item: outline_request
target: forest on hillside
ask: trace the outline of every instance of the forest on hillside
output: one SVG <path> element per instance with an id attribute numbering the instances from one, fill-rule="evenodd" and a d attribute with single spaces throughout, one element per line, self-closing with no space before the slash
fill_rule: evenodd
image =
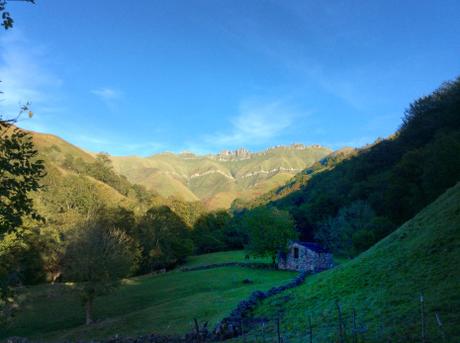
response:
<path id="1" fill-rule="evenodd" d="M 246 205 L 248 209 L 259 207 L 275 207 L 289 211 L 295 221 L 296 228 L 304 239 L 319 241 L 335 253 L 347 256 L 355 256 L 380 240 L 417 213 L 460 179 L 460 86 L 460 77 L 444 84 L 432 93 L 417 100 L 411 104 L 404 115 L 399 130 L 392 136 L 360 149 L 342 152 L 319 162 L 296 176 L 290 183 Z M 240 208 L 236 206 L 236 210 L 247 211 Z"/>

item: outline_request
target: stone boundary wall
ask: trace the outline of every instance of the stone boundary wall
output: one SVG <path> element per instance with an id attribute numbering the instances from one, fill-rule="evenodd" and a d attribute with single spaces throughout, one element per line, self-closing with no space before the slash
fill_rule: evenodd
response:
<path id="1" fill-rule="evenodd" d="M 242 324 L 243 318 L 247 317 L 252 310 L 254 310 L 258 303 L 264 299 L 274 296 L 284 291 L 301 285 L 305 280 L 306 276 L 311 273 L 305 271 L 300 273 L 293 279 L 289 282 L 279 287 L 273 287 L 266 292 L 260 291 L 254 291 L 246 300 L 242 300 L 232 312 L 218 323 L 212 332 L 214 341 L 218 341 L 236 337 L 242 334 Z"/>

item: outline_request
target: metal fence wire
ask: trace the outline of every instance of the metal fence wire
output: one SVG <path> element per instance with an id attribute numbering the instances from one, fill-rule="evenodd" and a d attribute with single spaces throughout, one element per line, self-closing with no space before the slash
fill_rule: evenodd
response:
<path id="1" fill-rule="evenodd" d="M 451 342 L 445 330 L 440 312 L 427 312 L 425 308 L 425 298 L 420 294 L 418 302 L 414 301 L 413 308 L 404 313 L 402 318 L 391 318 L 383 312 L 375 314 L 363 311 L 359 313 L 355 308 L 344 309 L 338 301 L 326 312 L 331 320 L 325 321 L 323 316 L 315 317 L 307 313 L 299 313 L 303 320 L 296 320 L 296 328 L 281 312 L 276 316 L 259 318 L 244 318 L 241 322 L 241 336 L 230 341 L 233 342 L 290 343 L 315 343 L 319 342 L 352 343 L 374 342 L 397 343 L 417 342 L 426 343 L 444 343 Z M 373 318 L 366 322 L 366 318 Z M 299 327 L 299 322 L 304 323 Z"/>

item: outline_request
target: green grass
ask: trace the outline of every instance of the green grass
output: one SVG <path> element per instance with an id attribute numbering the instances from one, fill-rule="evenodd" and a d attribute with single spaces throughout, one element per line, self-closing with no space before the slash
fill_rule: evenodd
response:
<path id="1" fill-rule="evenodd" d="M 257 262 L 270 263 L 272 259 L 268 258 L 251 258 L 248 260 L 245 258 L 246 252 L 242 250 L 238 251 L 228 251 L 212 253 L 207 254 L 203 255 L 199 255 L 188 257 L 186 262 L 185 267 L 193 267 L 211 264 L 223 263 L 228 262 Z"/>
<path id="2" fill-rule="evenodd" d="M 355 259 L 344 263 L 331 270 L 309 277 L 304 285 L 275 297 L 269 299 L 256 309 L 254 316 L 272 318 L 281 313 L 283 335 L 306 338 L 307 316 L 312 315 L 314 342 L 329 342 L 337 339 L 337 313 L 335 301 L 339 301 L 342 307 L 348 334 L 350 334 L 352 308 L 356 309 L 358 324 L 367 326 L 369 331 L 365 334 L 366 342 L 387 342 L 390 337 L 392 342 L 420 342 L 420 328 L 421 324 L 419 296 L 422 291 L 425 299 L 427 342 L 442 342 L 442 334 L 436 324 L 435 313 L 439 314 L 444 326 L 447 342 L 460 342 L 460 184 L 458 184 L 392 234 Z M 254 329 L 252 334 L 261 333 Z"/>
<path id="3" fill-rule="evenodd" d="M 255 290 L 265 290 L 285 282 L 295 276 L 296 273 L 267 270 L 258 270 L 236 267 L 226 267 L 192 272 L 175 271 L 155 276 L 145 276 L 126 280 L 121 287 L 111 294 L 97 299 L 95 303 L 95 316 L 97 323 L 88 327 L 82 325 L 84 318 L 83 308 L 71 285 L 58 284 L 29 287 L 22 291 L 20 297 L 21 306 L 20 311 L 12 326 L 5 331 L 0 331 L 0 339 L 12 336 L 19 336 L 48 341 L 83 340 L 106 338 L 116 334 L 133 336 L 151 333 L 172 334 L 181 334 L 191 330 L 193 318 L 203 321 L 209 321 L 211 327 L 230 312 L 238 302 Z M 226 252 L 193 257 L 188 265 L 195 265 L 240 260 L 244 260 L 244 254 L 240 252 Z M 253 284 L 243 284 L 242 281 L 247 278 L 253 280 Z"/>

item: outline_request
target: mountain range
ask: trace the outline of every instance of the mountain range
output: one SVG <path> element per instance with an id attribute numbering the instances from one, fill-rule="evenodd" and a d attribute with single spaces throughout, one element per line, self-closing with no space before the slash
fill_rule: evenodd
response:
<path id="1" fill-rule="evenodd" d="M 236 198 L 244 202 L 252 200 L 283 185 L 303 170 L 312 166 L 327 157 L 335 155 L 331 149 L 318 145 L 293 144 L 288 146 L 275 146 L 260 152 L 251 152 L 243 148 L 234 151 L 226 150 L 216 154 L 199 155 L 189 152 L 177 153 L 165 152 L 146 157 L 132 156 L 107 156 L 110 160 L 113 171 L 132 185 L 139 184 L 162 199 L 172 198 L 187 202 L 202 202 L 207 209 L 229 208 Z M 81 176 L 87 174 L 81 170 L 82 165 L 95 163 L 98 154 L 86 151 L 54 135 L 35 132 L 31 132 L 35 144 L 42 158 L 46 161 L 48 172 L 56 178 L 58 174 L 65 178 L 75 173 Z M 94 175 L 88 174 L 84 182 L 93 184 L 96 189 L 103 189 L 110 203 L 117 199 L 116 203 L 132 203 L 132 201 L 108 184 L 94 179 Z"/>
<path id="2" fill-rule="evenodd" d="M 199 155 L 187 152 L 177 154 L 166 152 L 146 157 L 128 156 L 124 157 L 110 156 L 115 171 L 124 176 L 132 183 L 143 185 L 149 190 L 153 190 L 165 197 L 173 196 L 186 201 L 202 201 L 208 209 L 229 208 L 235 199 L 250 200 L 284 184 L 296 174 L 333 152 L 328 148 L 317 145 L 292 144 L 288 146 L 276 146 L 260 152 L 253 153 L 243 148 L 233 151 L 225 150 L 217 154 Z"/>

